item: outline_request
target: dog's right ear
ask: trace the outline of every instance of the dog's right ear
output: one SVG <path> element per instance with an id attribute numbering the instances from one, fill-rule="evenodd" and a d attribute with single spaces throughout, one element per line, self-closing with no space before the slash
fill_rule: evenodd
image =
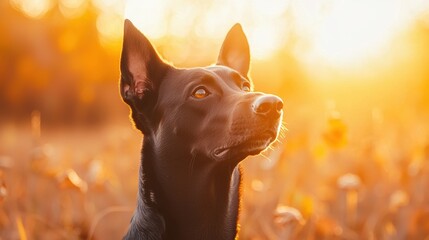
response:
<path id="1" fill-rule="evenodd" d="M 132 24 L 130 20 L 126 19 L 124 25 L 124 35 L 121 59 L 121 69 L 120 92 L 124 101 L 130 105 L 132 105 L 134 101 L 142 100 L 149 92 L 154 91 L 165 73 L 169 65 L 163 62 L 147 38 Z"/>
<path id="2" fill-rule="evenodd" d="M 124 101 L 130 106 L 132 118 L 137 128 L 143 132 L 146 124 L 147 117 L 144 113 L 154 106 L 155 97 L 157 93 L 158 86 L 166 73 L 170 65 L 166 64 L 160 57 L 147 38 L 132 24 L 130 20 L 126 19 L 124 25 L 124 35 L 120 67 L 121 71 L 120 88 L 120 93 Z"/>

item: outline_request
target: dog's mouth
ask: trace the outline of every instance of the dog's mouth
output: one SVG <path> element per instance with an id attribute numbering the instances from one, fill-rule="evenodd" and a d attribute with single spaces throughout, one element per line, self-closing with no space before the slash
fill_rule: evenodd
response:
<path id="1" fill-rule="evenodd" d="M 256 135 L 258 136 L 253 136 L 246 139 L 237 143 L 217 148 L 213 152 L 214 157 L 219 160 L 241 158 L 240 160 L 250 155 L 257 155 L 268 147 L 270 143 L 271 143 L 276 139 L 277 133 L 273 131 L 268 131 L 268 130 L 260 134 Z"/>

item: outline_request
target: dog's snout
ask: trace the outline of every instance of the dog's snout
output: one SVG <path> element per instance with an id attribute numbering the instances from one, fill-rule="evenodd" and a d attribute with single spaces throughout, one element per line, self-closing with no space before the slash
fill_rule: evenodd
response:
<path id="1" fill-rule="evenodd" d="M 280 116 L 283 106 L 283 102 L 279 97 L 272 95 L 264 95 L 259 97 L 253 102 L 252 107 L 254 112 L 261 115 L 268 116 L 276 117 Z"/>

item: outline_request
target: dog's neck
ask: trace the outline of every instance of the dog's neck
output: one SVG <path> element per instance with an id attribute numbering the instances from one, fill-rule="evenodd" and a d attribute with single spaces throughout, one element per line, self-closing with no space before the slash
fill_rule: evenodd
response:
<path id="1" fill-rule="evenodd" d="M 157 147 L 149 136 L 144 139 L 140 171 L 138 206 L 132 221 L 129 235 L 133 228 L 139 232 L 156 233 L 164 232 L 162 238 L 167 239 L 234 239 L 237 233 L 237 223 L 239 204 L 240 172 L 239 167 L 232 163 L 214 164 L 209 164 L 207 159 L 202 159 L 186 150 L 179 154 L 176 147 L 173 155 L 165 151 L 157 151 Z M 161 224 L 152 223 L 154 215 Z M 158 227 L 163 225 L 164 229 Z M 159 240 L 159 236 L 154 238 Z"/>

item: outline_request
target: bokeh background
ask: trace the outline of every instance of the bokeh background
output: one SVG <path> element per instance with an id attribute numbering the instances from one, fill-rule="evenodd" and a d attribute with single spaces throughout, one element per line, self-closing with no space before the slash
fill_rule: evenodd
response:
<path id="1" fill-rule="evenodd" d="M 252 54 L 251 73 L 257 90 L 277 94 L 285 100 L 284 128 L 278 141 L 271 149 L 260 156 L 250 157 L 243 162 L 244 176 L 240 239 L 429 239 L 429 2 L 424 0 L 243 0 L 225 1 L 165 0 L 152 1 L 90 0 L 1 0 L 0 5 L 0 239 L 119 239 L 125 231 L 135 205 L 141 134 L 130 126 L 128 109 L 122 102 L 118 94 L 119 63 L 124 18 L 129 18 L 145 33 L 165 59 L 179 67 L 202 66 L 213 64 L 226 32 L 235 22 L 240 22 L 249 39 Z"/>

